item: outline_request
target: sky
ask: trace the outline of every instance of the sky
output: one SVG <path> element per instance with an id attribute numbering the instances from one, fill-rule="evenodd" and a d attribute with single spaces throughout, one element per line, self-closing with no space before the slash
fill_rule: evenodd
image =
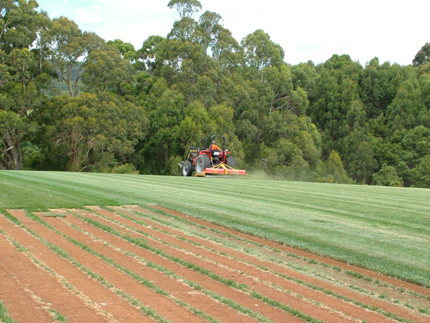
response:
<path id="1" fill-rule="evenodd" d="M 203 10 L 194 17 L 197 21 L 200 14 L 207 10 L 219 13 L 223 19 L 224 27 L 230 30 L 235 38 L 239 42 L 247 35 L 261 28 L 270 36 L 272 41 L 281 45 L 285 52 L 285 61 L 293 65 L 311 60 L 316 64 L 326 61 L 334 54 L 349 54 L 354 61 L 359 61 L 363 66 L 376 56 L 382 64 L 387 61 L 404 65 L 410 65 L 416 54 L 430 39 L 430 28 L 428 24 L 429 0 L 390 1 L 382 0 L 265 0 L 261 1 L 249 0 L 200 0 Z M 144 41 L 151 35 L 159 35 L 165 37 L 169 32 L 177 16 L 175 11 L 167 7 L 169 0 L 37 0 L 41 9 L 47 12 L 51 19 L 65 16 L 75 21 L 83 31 L 94 32 L 107 41 L 117 39 L 133 44 L 137 50 L 141 48 Z"/>

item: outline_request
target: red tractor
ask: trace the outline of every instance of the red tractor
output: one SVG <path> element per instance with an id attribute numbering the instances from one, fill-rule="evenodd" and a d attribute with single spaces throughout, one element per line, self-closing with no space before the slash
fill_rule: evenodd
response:
<path id="1" fill-rule="evenodd" d="M 205 177 L 207 174 L 211 174 L 218 175 L 216 174 L 239 175 L 246 175 L 246 170 L 235 170 L 236 164 L 235 159 L 230 155 L 231 153 L 226 149 L 225 142 L 226 142 L 225 137 L 218 135 L 213 135 L 210 139 L 208 146 L 208 137 L 205 141 L 205 148 L 201 149 L 194 147 L 190 147 L 185 160 L 181 165 L 184 176 L 191 176 L 194 170 L 197 176 Z M 214 141 L 215 137 L 222 139 L 222 148 L 219 148 Z"/>

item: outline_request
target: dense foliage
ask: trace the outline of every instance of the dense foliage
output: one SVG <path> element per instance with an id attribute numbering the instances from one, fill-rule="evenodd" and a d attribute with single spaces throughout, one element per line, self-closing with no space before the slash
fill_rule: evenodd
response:
<path id="1" fill-rule="evenodd" d="M 262 30 L 256 30 L 238 42 L 224 26 L 218 13 L 205 11 L 195 20 L 202 7 L 198 0 L 170 0 L 167 7 L 177 11 L 177 20 L 167 36 L 150 36 L 139 49 L 118 39 L 106 42 L 94 33 L 82 32 L 74 22 L 65 17 L 50 19 L 46 13 L 39 10 L 36 0 L 0 0 L 0 169 L 27 169 L 111 172 L 119 169 L 149 174 L 178 174 L 178 165 L 189 146 L 202 146 L 203 139 L 212 134 L 224 135 L 239 165 L 250 170 L 259 170 L 281 179 L 401 186 L 430 187 L 430 44 L 425 44 L 408 66 L 380 62 L 376 57 L 363 66 L 346 55 L 334 55 L 326 62 L 316 65 L 311 61 L 292 66 L 284 62 L 286 52 Z"/>

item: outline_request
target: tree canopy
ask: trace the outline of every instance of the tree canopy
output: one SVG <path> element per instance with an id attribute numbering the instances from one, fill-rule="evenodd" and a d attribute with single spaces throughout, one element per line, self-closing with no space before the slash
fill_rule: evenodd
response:
<path id="1" fill-rule="evenodd" d="M 29 169 L 108 172 L 113 171 L 137 171 L 143 174 L 178 175 L 179 170 L 177 166 L 190 146 L 202 146 L 205 138 L 214 134 L 226 136 L 229 150 L 233 153 L 240 168 L 263 171 L 278 179 L 399 186 L 430 187 L 428 178 L 430 154 L 430 43 L 424 44 L 408 66 L 380 62 L 377 56 L 363 66 L 346 54 L 334 54 L 326 61 L 317 65 L 310 61 L 291 66 L 288 62 L 288 54 L 262 29 L 253 30 L 241 40 L 236 40 L 218 12 L 204 11 L 198 0 L 170 0 L 167 5 L 179 15 L 166 37 L 154 35 L 143 41 L 140 49 L 120 39 L 106 41 L 93 32 L 82 31 L 74 21 L 66 17 L 49 18 L 34 0 L 6 1 L 0 2 L 0 169 Z"/>

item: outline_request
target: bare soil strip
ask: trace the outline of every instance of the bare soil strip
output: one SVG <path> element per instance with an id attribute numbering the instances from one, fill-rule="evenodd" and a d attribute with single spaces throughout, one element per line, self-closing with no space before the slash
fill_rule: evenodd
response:
<path id="1" fill-rule="evenodd" d="M 6 230 L 12 237 L 27 248 L 31 249 L 32 253 L 35 255 L 57 274 L 63 277 L 73 286 L 78 290 L 90 300 L 86 305 L 92 309 L 93 314 L 97 314 L 100 318 L 95 317 L 87 320 L 86 318 L 75 320 L 69 319 L 69 322 L 94 322 L 101 321 L 106 322 L 106 316 L 112 322 L 117 322 L 122 320 L 128 322 L 154 322 L 148 318 L 127 302 L 117 297 L 112 291 L 107 289 L 91 278 L 74 266 L 68 261 L 54 253 L 39 241 L 17 226 L 14 226 Z M 34 222 L 26 217 L 24 211 L 18 211 L 8 210 L 10 214 L 18 219 L 26 228 L 39 230 L 42 226 Z M 59 236 L 52 236 L 47 240 L 56 244 Z M 70 309 L 80 315 L 81 313 L 72 307 Z M 2 228 L 5 219 L 0 218 Z"/>
<path id="2" fill-rule="evenodd" d="M 285 267 L 250 256 L 244 253 L 220 246 L 202 238 L 186 235 L 176 230 L 144 218 L 145 223 L 159 230 L 162 230 L 178 237 L 187 239 L 196 243 L 209 249 L 216 249 L 217 254 L 214 255 L 213 252 L 203 251 L 199 248 L 184 246 L 189 251 L 194 250 L 218 263 L 228 266 L 238 272 L 245 271 L 250 275 L 278 285 L 303 296 L 325 304 L 344 313 L 349 313 L 352 309 L 361 318 L 371 321 L 377 319 L 365 310 L 361 308 L 356 309 L 356 306 L 349 306 L 343 302 L 335 301 L 321 292 L 320 295 L 313 290 L 303 286 L 281 278 L 258 268 L 266 268 L 282 275 L 295 278 L 325 289 L 335 292 L 350 299 L 369 305 L 411 320 L 415 320 L 418 322 L 429 322 L 429 320 L 416 315 L 407 308 L 402 308 L 393 304 L 362 295 L 342 287 L 338 287 L 333 285 L 297 272 Z M 133 214 L 122 208 L 114 207 L 116 211 L 131 215 Z M 145 213 L 149 211 L 138 207 L 130 207 L 130 209 Z M 221 255 L 226 255 L 239 261 L 234 262 L 225 260 Z M 184 243 L 179 239 L 171 243 L 180 245 Z M 138 220 L 142 220 L 141 216 Z"/>
<path id="3" fill-rule="evenodd" d="M 28 287 L 23 286 L 21 282 L 18 278 L 15 273 L 18 270 L 14 269 L 22 264 L 21 259 L 24 256 L 14 248 L 9 248 L 9 242 L 4 239 L 4 236 L 0 235 L 0 248 L 1 252 L 0 273 L 0 300 L 2 300 L 4 306 L 7 308 L 10 315 L 17 322 L 26 322 L 43 323 L 52 319 L 48 312 L 44 310 L 36 300 L 30 295 Z M 14 272 L 11 272 L 8 268 L 10 264 L 6 267 L 5 261 L 3 261 L 8 259 L 14 262 L 12 265 Z M 24 307 L 27 311 L 21 311 Z"/>
<path id="4" fill-rule="evenodd" d="M 405 288 L 430 297 L 430 289 L 381 274 L 373 272 L 364 268 L 359 267 L 333 259 L 325 257 L 302 250 L 291 247 L 271 241 L 255 236 L 233 230 L 223 226 L 189 216 L 185 214 L 164 208 L 157 205 L 150 205 L 152 208 L 160 210 L 185 219 L 207 227 L 222 231 L 229 234 L 235 235 L 242 238 L 244 237 L 247 239 L 257 243 L 277 248 L 283 251 L 294 253 L 300 256 L 312 259 L 334 266 L 338 266 L 346 271 L 348 270 L 356 272 L 393 285 L 399 288 Z"/>
<path id="5" fill-rule="evenodd" d="M 97 315 L 92 311 L 79 299 L 72 294 L 52 276 L 42 269 L 38 267 L 27 257 L 22 253 L 17 254 L 16 248 L 9 243 L 8 243 L 2 243 L 2 266 L 29 295 L 36 301 L 39 297 L 52 308 L 68 318 L 71 321 L 80 322 L 109 322 L 103 317 Z M 8 233 L 15 233 L 5 221 L 3 217 L 0 217 L 0 226 L 6 228 Z M 34 255 L 39 256 L 42 250 L 38 250 L 34 243 L 30 245 L 26 244 L 26 248 L 31 248 Z M 34 322 L 31 318 L 24 322 Z M 0 239 L 4 242 L 4 238 L 0 234 Z M 41 307 L 41 303 L 37 304 Z M 27 233 L 23 232 L 24 236 Z M 33 311 L 29 310 L 30 314 Z M 28 313 L 23 314 L 28 316 Z M 51 322 L 53 317 L 50 317 Z"/>
<path id="6" fill-rule="evenodd" d="M 142 261 L 136 261 L 137 259 L 129 255 L 124 254 L 122 250 L 130 252 L 130 244 L 103 231 L 99 230 L 75 217 L 68 217 L 59 221 L 55 219 L 48 219 L 46 220 L 58 230 L 111 259 L 120 265 L 140 275 L 144 275 L 145 279 L 152 282 L 160 288 L 168 292 L 176 298 L 189 304 L 203 311 L 212 316 L 216 316 L 219 320 L 224 321 L 255 322 L 255 321 L 219 303 L 179 281 L 176 280 L 148 266 Z M 71 225 L 78 227 L 82 232 L 72 228 Z M 141 250 L 134 250 L 141 253 Z M 192 321 L 198 321 L 199 318 Z M 179 322 L 176 318 L 175 322 Z"/>
<path id="7" fill-rule="evenodd" d="M 249 309 L 260 312 L 269 319 L 275 322 L 285 322 L 286 318 L 290 322 L 302 322 L 302 321 L 280 310 L 268 305 L 263 302 L 256 300 L 240 291 L 235 290 L 219 282 L 213 280 L 202 274 L 172 261 L 150 251 L 141 248 L 112 235 L 103 235 L 103 230 L 84 223 L 80 224 L 76 222 L 78 226 L 96 236 L 101 237 L 109 243 L 138 255 L 148 261 L 159 265 L 176 274 L 176 275 L 200 285 L 207 290 L 211 291 L 236 302 Z M 77 210 L 73 210 L 88 218 L 91 218 L 118 231 L 122 231 L 132 238 L 141 239 L 146 239 L 146 237 L 128 230 L 104 219 L 94 214 Z M 159 242 L 151 242 L 147 243 L 161 249 L 179 259 L 187 260 L 191 255 L 177 251 Z M 116 218 L 119 220 L 122 219 L 114 213 L 101 209 L 96 208 L 95 210 L 104 216 Z M 66 219 L 75 222 L 77 219 L 69 218 Z M 219 311 L 224 310 L 223 306 L 217 309 Z"/>
<path id="8" fill-rule="evenodd" d="M 19 227 L 0 214 L 0 298 L 16 322 L 53 322 L 52 309 L 67 317 L 69 322 L 174 322 L 187 323 L 214 322 L 304 322 L 379 322 L 430 323 L 430 290 L 364 269 L 230 229 L 151 204 L 146 208 L 138 206 L 110 207 L 113 211 L 96 207 L 87 207 L 92 210 L 53 210 L 49 213 L 33 213 L 41 217 L 28 217 L 24 211 L 7 210 L 22 223 Z"/>
<path id="9" fill-rule="evenodd" d="M 176 322 L 187 322 L 191 320 L 194 322 L 203 322 L 204 320 L 197 317 L 188 311 L 184 311 L 181 306 L 141 284 L 130 277 L 126 274 L 113 267 L 97 257 L 87 252 L 85 252 L 79 247 L 64 238 L 59 236 L 42 225 L 39 225 L 33 229 L 41 236 L 49 241 L 55 241 L 55 244 L 70 254 L 75 259 L 79 262 L 86 265 L 90 270 L 102 276 L 107 281 L 128 294 L 132 296 L 159 313 L 167 319 Z M 62 233 L 70 237 L 70 233 L 76 231 L 68 227 L 63 227 Z M 61 222 L 60 218 L 49 218 L 43 218 L 47 222 Z"/>

